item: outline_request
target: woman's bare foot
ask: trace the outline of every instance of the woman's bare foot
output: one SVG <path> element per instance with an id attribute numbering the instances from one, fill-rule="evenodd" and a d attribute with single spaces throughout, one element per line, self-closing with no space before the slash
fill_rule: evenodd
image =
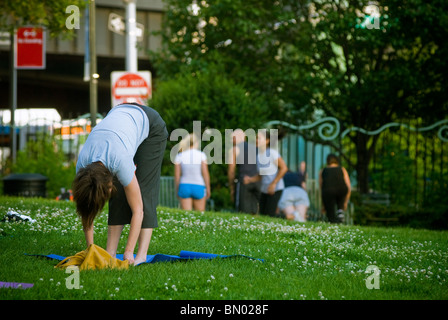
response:
<path id="1" fill-rule="evenodd" d="M 133 265 L 135 266 L 141 263 L 146 262 L 146 256 L 144 257 L 140 257 L 136 256 L 134 260 L 134 261 Z"/>

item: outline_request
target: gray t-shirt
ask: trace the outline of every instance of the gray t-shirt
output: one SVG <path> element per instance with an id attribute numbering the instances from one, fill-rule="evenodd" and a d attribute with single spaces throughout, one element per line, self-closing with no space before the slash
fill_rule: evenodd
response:
<path id="1" fill-rule="evenodd" d="M 139 146 L 149 135 L 149 120 L 143 109 L 134 105 L 120 105 L 113 108 L 102 121 L 97 124 L 88 136 L 87 140 L 79 154 L 76 169 L 76 173 L 80 169 L 94 162 L 101 161 L 110 172 L 115 175 L 123 186 L 127 186 L 132 180 L 136 169 L 133 159 Z"/>
<path id="2" fill-rule="evenodd" d="M 275 162 L 281 155 L 274 149 L 267 148 L 264 152 L 258 152 L 257 157 L 257 165 L 258 171 L 261 177 L 261 193 L 267 193 L 268 187 L 274 180 L 278 172 L 278 168 Z M 283 179 L 281 179 L 276 185 L 275 191 L 283 190 L 285 188 Z"/>

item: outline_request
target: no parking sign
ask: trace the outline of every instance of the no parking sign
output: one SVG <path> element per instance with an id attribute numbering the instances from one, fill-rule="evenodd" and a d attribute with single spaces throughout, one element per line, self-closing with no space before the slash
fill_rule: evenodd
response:
<path id="1" fill-rule="evenodd" d="M 22 27 L 18 28 L 14 38 L 15 42 L 15 54 L 14 61 L 16 69 L 45 69 L 46 62 L 45 59 L 45 44 L 46 38 L 44 29 L 40 27 Z"/>
<path id="2" fill-rule="evenodd" d="M 151 75 L 150 71 L 129 72 L 123 71 L 115 71 L 111 73 L 111 85 L 112 107 L 122 103 L 129 103 L 134 102 L 145 105 L 147 104 L 147 100 L 151 97 Z"/>

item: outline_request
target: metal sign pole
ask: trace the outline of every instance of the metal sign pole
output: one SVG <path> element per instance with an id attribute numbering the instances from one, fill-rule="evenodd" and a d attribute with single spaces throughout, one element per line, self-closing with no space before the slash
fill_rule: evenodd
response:
<path id="1" fill-rule="evenodd" d="M 90 0 L 89 15 L 89 47 L 90 69 L 90 105 L 91 127 L 92 130 L 96 124 L 97 112 L 97 87 L 98 79 L 96 59 L 96 39 L 95 35 L 96 31 L 95 8 L 95 0 Z"/>
<path id="2" fill-rule="evenodd" d="M 13 163 L 15 163 L 16 157 L 17 141 L 17 137 L 15 127 L 15 111 L 17 107 L 17 70 L 15 66 L 15 36 L 16 30 L 15 28 L 11 31 L 10 38 L 10 106 L 11 112 L 10 125 L 11 133 L 10 131 L 11 143 L 11 158 Z"/>
<path id="3" fill-rule="evenodd" d="M 126 8 L 126 64 L 126 70 L 129 72 L 137 72 L 138 68 L 137 63 L 137 37 L 136 14 L 136 0 L 122 0 L 125 4 Z"/>

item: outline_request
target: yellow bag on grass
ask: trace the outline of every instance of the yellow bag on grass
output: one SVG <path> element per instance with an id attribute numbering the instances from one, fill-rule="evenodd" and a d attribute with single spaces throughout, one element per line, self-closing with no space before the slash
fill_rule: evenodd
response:
<path id="1" fill-rule="evenodd" d="M 80 270 L 89 270 L 110 268 L 113 269 L 128 269 L 130 263 L 126 260 L 123 261 L 112 257 L 107 251 L 100 247 L 92 243 L 86 250 L 79 252 L 73 256 L 66 258 L 57 264 L 54 268 L 60 268 L 64 269 L 70 266 L 78 266 Z"/>

